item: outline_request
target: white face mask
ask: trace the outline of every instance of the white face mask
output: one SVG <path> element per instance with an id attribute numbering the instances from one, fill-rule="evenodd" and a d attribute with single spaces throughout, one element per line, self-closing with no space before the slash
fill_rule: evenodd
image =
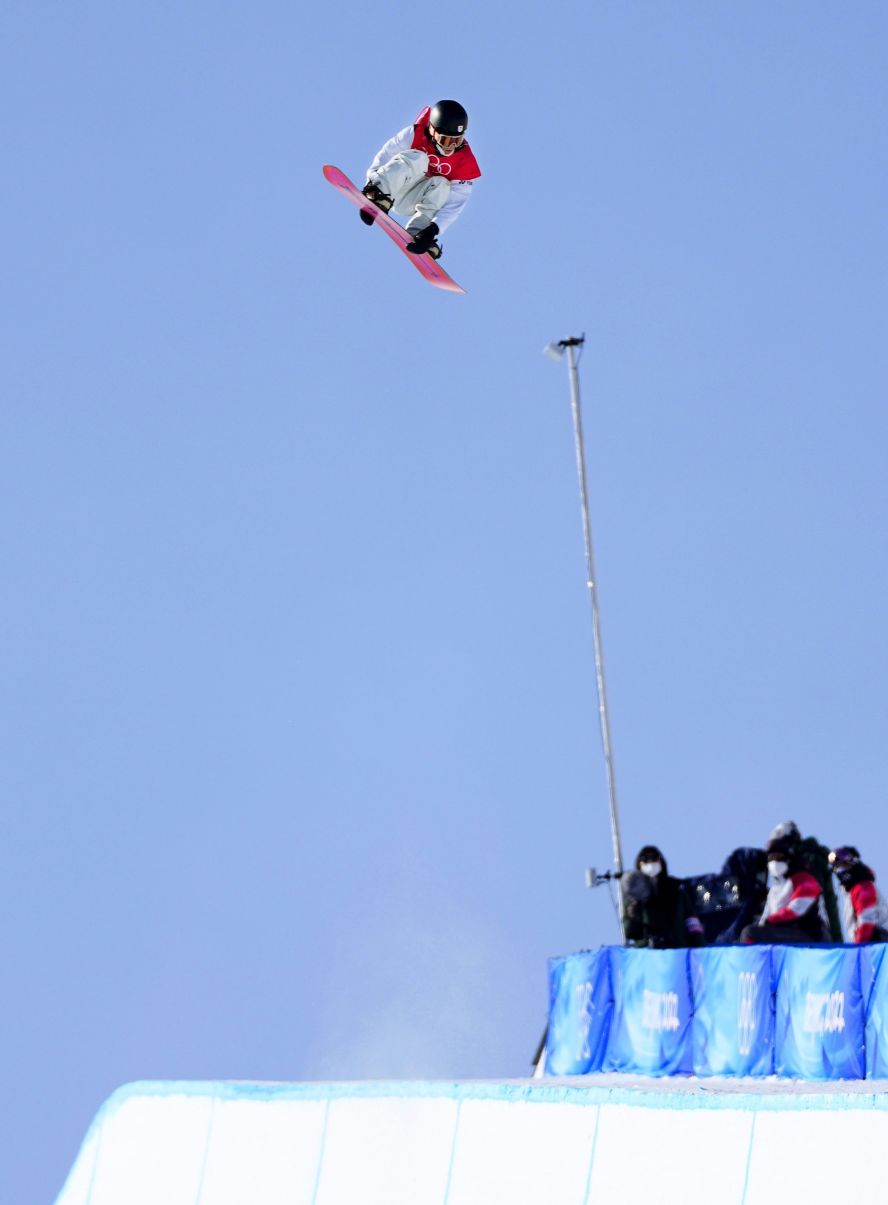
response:
<path id="1" fill-rule="evenodd" d="M 641 873 L 649 877 L 656 877 L 662 872 L 662 864 L 658 861 L 653 862 L 643 862 L 638 866 Z"/>
<path id="2" fill-rule="evenodd" d="M 768 865 L 770 877 L 777 880 L 785 878 L 788 869 L 788 863 L 781 861 L 769 861 Z"/>

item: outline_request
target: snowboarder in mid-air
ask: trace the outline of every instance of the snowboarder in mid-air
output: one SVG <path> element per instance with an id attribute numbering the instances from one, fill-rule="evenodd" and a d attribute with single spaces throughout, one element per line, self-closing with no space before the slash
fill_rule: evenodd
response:
<path id="1" fill-rule="evenodd" d="M 369 166 L 363 194 L 385 213 L 391 210 L 409 216 L 404 229 L 413 237 L 404 249 L 419 256 L 427 251 L 436 260 L 443 252 L 436 239 L 460 214 L 471 194 L 473 181 L 481 176 L 480 168 L 465 137 L 469 118 L 462 105 L 452 100 L 441 100 L 421 112 L 411 126 L 406 127 L 384 144 Z M 361 218 L 369 226 L 376 220 L 372 211 L 361 210 Z"/>

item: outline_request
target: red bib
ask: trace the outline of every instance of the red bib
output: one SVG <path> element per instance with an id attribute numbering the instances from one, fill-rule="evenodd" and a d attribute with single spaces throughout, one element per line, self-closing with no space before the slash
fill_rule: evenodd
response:
<path id="1" fill-rule="evenodd" d="M 429 158 L 428 176 L 441 175 L 452 181 L 470 181 L 480 177 L 481 172 L 473 153 L 466 141 L 450 156 L 441 155 L 428 133 L 428 126 L 431 108 L 427 107 L 419 115 L 414 123 L 412 149 L 425 151 Z"/>

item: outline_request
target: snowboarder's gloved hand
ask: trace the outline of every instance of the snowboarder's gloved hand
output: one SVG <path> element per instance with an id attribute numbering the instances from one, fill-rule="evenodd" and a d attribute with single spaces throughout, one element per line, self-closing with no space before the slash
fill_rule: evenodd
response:
<path id="1" fill-rule="evenodd" d="M 441 258 L 442 250 L 435 240 L 439 230 L 437 224 L 433 222 L 427 226 L 414 233 L 412 241 L 406 245 L 405 249 L 412 254 L 422 254 L 427 252 L 435 259 Z"/>

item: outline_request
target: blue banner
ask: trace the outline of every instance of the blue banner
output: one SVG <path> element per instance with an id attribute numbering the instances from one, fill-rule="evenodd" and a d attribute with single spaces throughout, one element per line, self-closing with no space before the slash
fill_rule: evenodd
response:
<path id="1" fill-rule="evenodd" d="M 652 1075 L 780 1076 L 813 1080 L 888 1078 L 888 946 L 719 946 L 690 951 L 609 948 L 549 960 L 550 1009 L 545 1072 L 554 1075 L 580 1075 L 603 1070 Z"/>
<path id="2" fill-rule="evenodd" d="M 858 951 L 855 947 L 780 947 L 773 947 L 773 970 L 776 987 L 775 1070 L 777 1075 L 815 1080 L 864 1078 L 865 1072 L 865 1034 Z"/>
<path id="3" fill-rule="evenodd" d="M 888 946 L 884 944 L 859 946 L 861 989 L 864 1007 L 866 1047 L 866 1078 L 871 1079 L 888 1078 L 888 974 L 884 969 Z"/>
<path id="4" fill-rule="evenodd" d="M 767 1076 L 773 1074 L 774 1028 L 774 1002 L 771 973 L 771 948 L 759 944 L 695 949 L 690 952 L 690 963 L 694 1014 L 692 1026 L 693 1070 L 699 1076 Z"/>
<path id="5" fill-rule="evenodd" d="M 611 1020 L 613 997 L 611 986 L 609 950 L 605 949 L 549 960 L 549 992 L 550 998 L 549 1025 L 546 1042 L 545 1073 L 553 1075 L 577 1075 L 600 1070 L 605 1052 Z"/>
<path id="6" fill-rule="evenodd" d="M 606 1056 L 603 1065 L 603 1070 L 654 1075 L 690 1074 L 693 1069 L 690 1037 L 692 1010 L 687 949 L 659 950 L 624 948 L 611 948 L 611 972 L 614 994 L 614 1010 Z"/>

